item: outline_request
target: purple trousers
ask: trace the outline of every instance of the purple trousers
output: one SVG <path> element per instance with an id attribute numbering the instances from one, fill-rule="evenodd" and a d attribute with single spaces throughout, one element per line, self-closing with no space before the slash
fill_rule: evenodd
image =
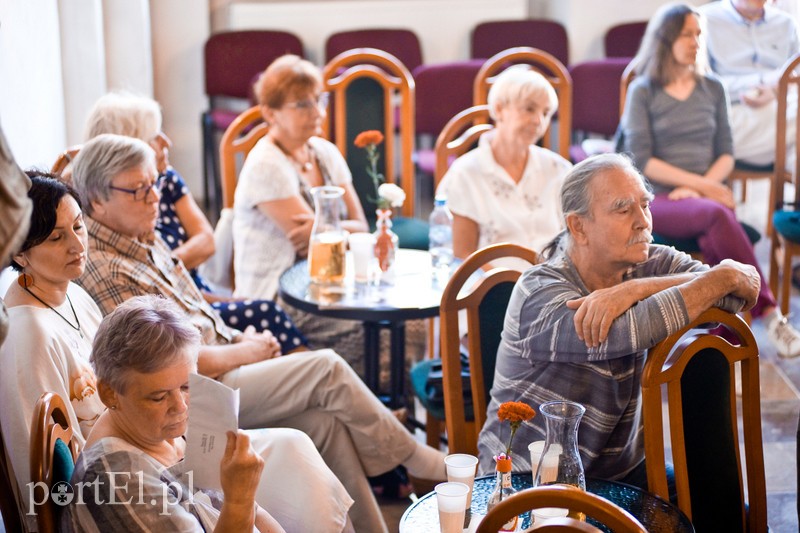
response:
<path id="1" fill-rule="evenodd" d="M 754 317 L 762 316 L 765 310 L 776 306 L 776 301 L 768 286 L 767 281 L 758 265 L 752 245 L 746 233 L 737 219 L 734 211 L 712 200 L 705 198 L 694 198 L 672 201 L 664 194 L 657 196 L 651 204 L 651 210 L 653 221 L 653 231 L 661 236 L 672 239 L 697 239 L 699 247 L 706 263 L 713 266 L 725 259 L 730 259 L 756 267 L 761 278 L 761 288 L 757 302 L 751 311 Z"/>

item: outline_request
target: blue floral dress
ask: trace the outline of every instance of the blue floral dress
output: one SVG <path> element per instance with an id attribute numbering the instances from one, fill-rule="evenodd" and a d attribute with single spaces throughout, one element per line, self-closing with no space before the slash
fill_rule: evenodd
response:
<path id="1" fill-rule="evenodd" d="M 252 325 L 257 331 L 269 330 L 279 340 L 282 352 L 286 353 L 301 346 L 308 346 L 308 341 L 278 304 L 271 300 L 232 300 L 225 302 L 217 302 L 211 304 L 229 326 L 243 331 L 246 327 Z M 156 230 L 173 251 L 187 240 L 187 235 L 178 217 L 175 206 L 176 202 L 189 192 L 184 180 L 171 166 L 159 179 L 163 180 L 160 204 L 160 215 L 157 223 Z M 197 286 L 204 292 L 213 292 L 209 286 L 196 269 L 191 269 L 190 273 Z"/>

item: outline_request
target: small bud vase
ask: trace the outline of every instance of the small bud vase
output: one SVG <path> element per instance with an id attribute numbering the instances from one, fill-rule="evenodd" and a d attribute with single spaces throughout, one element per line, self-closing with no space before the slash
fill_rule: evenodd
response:
<path id="1" fill-rule="evenodd" d="M 392 209 L 376 209 L 377 218 L 375 235 L 376 239 L 375 250 L 375 256 L 378 260 L 381 271 L 385 273 L 389 271 L 394 263 L 398 244 L 398 236 L 391 230 L 392 224 L 391 217 L 392 213 Z"/>

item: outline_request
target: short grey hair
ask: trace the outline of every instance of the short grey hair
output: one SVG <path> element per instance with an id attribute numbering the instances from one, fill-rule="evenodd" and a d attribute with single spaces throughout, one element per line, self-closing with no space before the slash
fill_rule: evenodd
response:
<path id="1" fill-rule="evenodd" d="M 87 214 L 91 215 L 93 210 L 92 201 L 108 200 L 110 196 L 110 186 L 113 178 L 126 171 L 151 165 L 155 168 L 155 153 L 147 143 L 135 138 L 112 134 L 102 134 L 85 143 L 73 162 L 72 184 L 80 195 L 83 207 Z"/>
<path id="2" fill-rule="evenodd" d="M 651 187 L 647 181 L 637 169 L 628 155 L 619 153 L 607 153 L 593 156 L 586 159 L 575 165 L 564 179 L 560 193 L 562 213 L 565 228 L 567 227 L 566 220 L 568 216 L 573 215 L 591 219 L 592 213 L 592 190 L 591 186 L 595 178 L 613 171 L 621 171 L 627 174 L 637 176 L 647 190 L 651 192 Z M 542 254 L 547 258 L 552 257 L 556 249 L 562 247 L 568 248 L 571 244 L 571 237 L 568 230 L 564 231 L 548 244 Z"/>
<path id="3" fill-rule="evenodd" d="M 161 131 L 162 123 L 162 114 L 160 106 L 156 101 L 148 97 L 127 92 L 111 92 L 99 98 L 90 111 L 85 128 L 85 140 L 89 140 L 101 134 L 110 133 L 137 138 L 148 142 Z"/>
<path id="4" fill-rule="evenodd" d="M 94 340 L 91 361 L 98 379 L 106 384 L 117 393 L 125 393 L 130 371 L 150 374 L 178 364 L 196 361 L 197 352 L 201 339 L 198 329 L 190 323 L 185 313 L 172 301 L 158 295 L 144 295 L 129 299 L 104 318 L 99 327 Z"/>
<path id="5" fill-rule="evenodd" d="M 547 95 L 550 105 L 550 117 L 558 108 L 558 97 L 550 82 L 540 73 L 525 65 L 515 65 L 508 68 L 499 74 L 489 90 L 488 99 L 489 111 L 492 118 L 496 119 L 496 113 L 499 106 L 515 102 L 523 101 L 533 96 Z"/>

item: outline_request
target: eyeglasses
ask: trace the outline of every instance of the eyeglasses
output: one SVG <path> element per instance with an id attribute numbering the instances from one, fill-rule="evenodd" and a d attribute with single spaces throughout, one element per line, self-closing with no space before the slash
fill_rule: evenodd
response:
<path id="1" fill-rule="evenodd" d="M 327 108 L 329 101 L 329 92 L 321 92 L 316 98 L 316 100 L 312 99 L 308 99 L 300 101 L 286 103 L 281 107 L 292 108 L 305 112 L 309 112 L 315 108 Z"/>
<path id="2" fill-rule="evenodd" d="M 109 185 L 109 189 L 122 192 L 133 195 L 134 201 L 144 201 L 147 197 L 151 189 L 160 195 L 163 185 L 163 179 L 160 177 L 150 184 L 142 185 L 134 189 L 123 188 Z"/>

